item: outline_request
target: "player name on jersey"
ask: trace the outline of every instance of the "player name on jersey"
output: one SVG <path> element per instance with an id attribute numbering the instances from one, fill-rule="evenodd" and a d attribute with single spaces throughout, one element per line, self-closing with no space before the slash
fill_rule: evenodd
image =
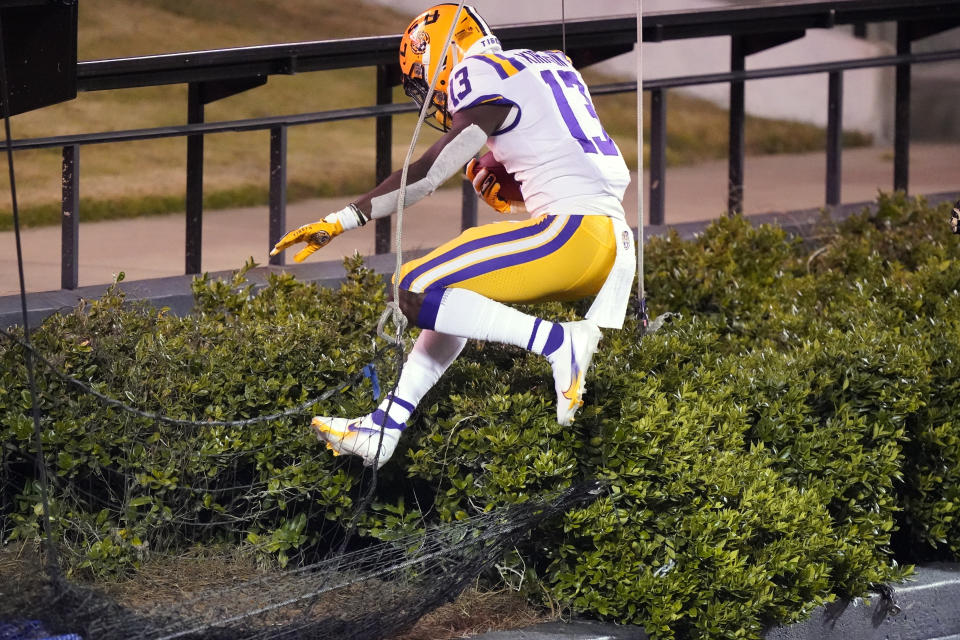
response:
<path id="1" fill-rule="evenodd" d="M 520 50 L 515 52 L 516 56 L 529 63 L 552 64 L 558 64 L 566 66 L 570 66 L 569 60 L 561 51 L 545 51 L 537 52 L 530 50 Z"/>

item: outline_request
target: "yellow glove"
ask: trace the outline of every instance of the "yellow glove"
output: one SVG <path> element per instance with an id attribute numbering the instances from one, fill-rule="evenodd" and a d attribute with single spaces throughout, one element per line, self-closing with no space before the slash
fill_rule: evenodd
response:
<path id="1" fill-rule="evenodd" d="M 287 233 L 277 242 L 270 255 L 274 256 L 295 244 L 303 242 L 307 245 L 294 256 L 294 262 L 301 262 L 318 250 L 328 244 L 333 238 L 347 230 L 366 224 L 367 218 L 352 204 L 343 210 L 330 214 L 320 221 L 302 226 Z"/>
<path id="2" fill-rule="evenodd" d="M 479 166 L 478 160 L 475 158 L 470 160 L 465 170 L 466 178 L 471 181 L 476 192 L 485 202 L 499 213 L 505 215 L 527 213 L 523 201 L 511 201 L 500 197 L 501 186 L 496 176 L 485 167 Z"/>

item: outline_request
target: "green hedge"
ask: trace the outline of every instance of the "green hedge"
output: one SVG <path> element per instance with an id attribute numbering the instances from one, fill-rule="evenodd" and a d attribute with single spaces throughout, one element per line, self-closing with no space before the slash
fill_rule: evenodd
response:
<path id="1" fill-rule="evenodd" d="M 799 620 L 818 604 L 904 577 L 914 561 L 960 558 L 960 381 L 960 247 L 947 228 L 948 209 L 896 195 L 879 197 L 877 213 L 858 215 L 835 228 L 825 223 L 814 240 L 800 241 L 773 227 L 752 228 L 742 217 L 718 220 L 692 242 L 672 236 L 648 241 L 646 285 L 653 311 L 681 314 L 659 332 L 642 338 L 633 318 L 622 332 L 606 332 L 588 384 L 586 404 L 572 428 L 555 424 L 550 371 L 545 361 L 499 345 L 472 343 L 423 403 L 392 461 L 381 470 L 375 503 L 360 521 L 362 534 L 386 539 L 596 477 L 609 480 L 604 498 L 543 527 L 502 562 L 505 576 L 523 573 L 530 594 L 579 614 L 644 626 L 655 638 L 757 637 L 768 624 Z M 196 545 L 240 548 L 281 564 L 310 560 L 340 540 L 365 486 L 357 464 L 331 456 L 307 433 L 307 416 L 230 429 L 172 427 L 110 409 L 45 372 L 40 377 L 44 449 L 54 482 L 53 506 L 69 569 L 76 575 L 108 576 L 136 566 L 151 554 Z M 337 292 L 276 275 L 255 296 L 240 271 L 233 282 L 196 281 L 197 315 L 180 319 L 147 307 L 125 305 L 116 291 L 74 312 L 51 317 L 31 339 L 61 369 L 139 408 L 185 418 L 234 420 L 293 407 L 341 384 L 373 358 L 372 330 L 384 304 L 384 283 L 356 260 L 348 261 L 350 280 Z M 6 540 L 39 540 L 39 490 L 31 464 L 32 430 L 21 348 L 0 342 L 0 417 L 4 447 L 0 499 Z M 371 385 L 366 381 L 314 407 L 314 413 L 360 415 L 372 410 Z M 542 305 L 533 310 L 556 320 L 577 317 L 584 305 Z M 383 386 L 393 382 L 389 359 L 378 366 Z"/>

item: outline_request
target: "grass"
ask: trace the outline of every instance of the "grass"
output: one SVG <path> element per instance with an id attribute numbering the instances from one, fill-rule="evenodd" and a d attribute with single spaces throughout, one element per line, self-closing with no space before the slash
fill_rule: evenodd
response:
<path id="1" fill-rule="evenodd" d="M 363 10 L 363 21 L 355 20 L 358 2 L 347 5 L 330 0 L 286 0 L 281 4 L 258 0 L 234 0 L 228 13 L 203 0 L 91 0 L 79 4 L 78 58 L 87 60 L 165 52 L 393 33 L 401 31 L 409 17 L 380 7 Z M 184 209 L 186 141 L 182 138 L 83 146 L 80 153 L 81 219 L 86 221 L 171 213 Z M 289 200 L 322 195 L 354 195 L 374 186 L 374 124 L 372 119 L 293 127 L 288 138 Z M 186 117 L 186 86 L 174 85 L 81 94 L 74 100 L 14 117 L 12 127 L 16 139 L 182 124 Z M 374 69 L 363 68 L 271 77 L 266 85 L 206 106 L 207 121 L 229 120 L 370 105 L 374 103 Z M 204 184 L 207 208 L 259 205 L 267 202 L 269 134 L 264 131 L 208 135 L 205 144 Z M 726 156 L 727 112 L 711 103 L 674 92 L 669 95 L 667 161 L 672 167 Z M 60 149 L 18 151 L 15 155 L 18 198 L 23 226 L 50 225 L 60 221 Z M 824 149 L 824 130 L 807 124 L 749 118 L 746 127 L 747 153 L 793 153 Z M 637 166 L 635 95 L 597 96 L 595 106 L 632 167 Z M 401 166 L 415 119 L 413 114 L 394 117 L 393 166 Z M 8 195 L 0 192 L 0 231 L 13 228 Z M 848 134 L 848 145 L 870 143 L 866 136 Z M 587 74 L 591 84 L 610 80 L 595 73 Z M 424 132 L 421 148 L 435 139 L 433 132 Z M 397 89 L 394 101 L 408 100 Z M 163 25 L 161 30 L 143 25 Z"/>
<path id="2" fill-rule="evenodd" d="M 727 157 L 729 117 L 728 110 L 705 100 L 674 91 L 668 93 L 667 140 L 666 158 L 668 166 L 683 166 L 711 160 L 721 159 Z M 747 115 L 745 126 L 745 150 L 748 155 L 803 153 L 824 150 L 826 145 L 826 130 L 803 122 L 777 120 Z M 637 167 L 636 128 L 636 97 L 633 93 L 594 97 L 594 103 L 606 129 L 616 141 L 631 168 Z M 844 147 L 866 146 L 873 142 L 869 135 L 854 131 L 844 132 Z M 644 115 L 645 163 L 649 162 L 650 97 L 646 94 Z M 611 82 L 610 78 L 590 72 L 584 74 L 590 85 Z"/>

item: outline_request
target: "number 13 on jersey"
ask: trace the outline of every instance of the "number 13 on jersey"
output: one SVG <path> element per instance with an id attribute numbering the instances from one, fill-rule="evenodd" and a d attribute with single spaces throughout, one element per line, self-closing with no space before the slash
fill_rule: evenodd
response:
<path id="1" fill-rule="evenodd" d="M 584 152 L 590 154 L 598 153 L 609 156 L 618 156 L 619 152 L 616 145 L 604 129 L 598 117 L 586 88 L 574 70 L 542 70 L 539 75 L 551 89 L 561 116 L 572 137 L 580 144 Z M 588 117 L 582 122 L 575 112 L 573 107 L 579 104 L 581 113 L 585 111 Z M 589 135 L 599 131 L 599 135 Z M 585 131 L 585 126 L 589 131 Z"/>

